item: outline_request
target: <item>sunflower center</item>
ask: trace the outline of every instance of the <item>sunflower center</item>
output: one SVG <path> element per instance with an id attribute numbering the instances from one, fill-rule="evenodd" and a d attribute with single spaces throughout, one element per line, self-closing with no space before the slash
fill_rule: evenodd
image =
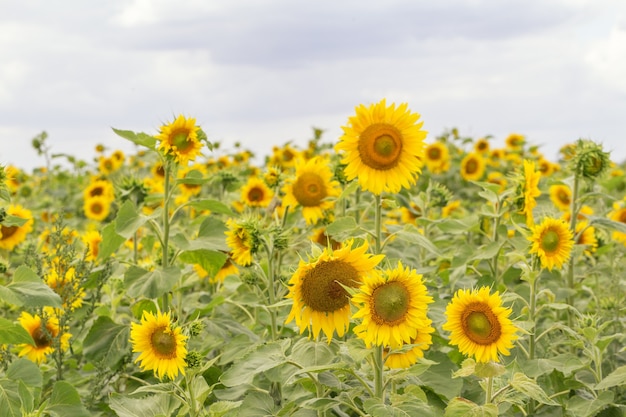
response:
<path id="1" fill-rule="evenodd" d="M 494 343 L 500 338 L 501 332 L 501 327 L 497 317 L 494 314 L 489 306 L 483 303 L 471 303 L 466 308 L 462 315 L 461 323 L 465 335 L 473 342 L 480 345 L 488 345 Z"/>
<path id="2" fill-rule="evenodd" d="M 188 149 L 192 145 L 192 141 L 189 140 L 189 132 L 186 128 L 181 130 L 178 130 L 173 132 L 171 136 L 171 142 L 173 146 L 176 146 L 176 149 L 180 151 L 184 151 Z"/>
<path id="3" fill-rule="evenodd" d="M 393 126 L 385 123 L 376 123 L 367 127 L 361 134 L 359 138 L 358 148 L 361 159 L 364 164 L 374 169 L 381 170 L 388 170 L 394 168 L 399 162 L 403 145 L 403 138 L 401 132 Z"/>
<path id="4" fill-rule="evenodd" d="M 465 172 L 469 174 L 473 174 L 477 172 L 478 170 L 478 164 L 476 160 L 474 159 L 470 159 L 467 162 L 466 166 L 465 164 Z"/>
<path id="5" fill-rule="evenodd" d="M 565 191 L 561 190 L 560 190 L 558 195 L 558 199 L 564 204 L 570 205 L 570 200 L 569 196 Z"/>
<path id="6" fill-rule="evenodd" d="M 161 355 L 167 357 L 171 358 L 176 356 L 176 340 L 174 335 L 170 329 L 166 327 L 160 327 L 152 334 L 151 339 L 151 344 L 154 350 Z"/>
<path id="7" fill-rule="evenodd" d="M 92 213 L 97 214 L 99 214 L 103 212 L 104 208 L 100 202 L 96 202 L 91 205 L 91 209 Z"/>
<path id="8" fill-rule="evenodd" d="M 318 206 L 323 199 L 327 196 L 326 188 L 323 180 L 318 174 L 307 172 L 298 176 L 298 177 L 293 186 L 293 193 L 298 203 L 304 207 L 311 207 Z"/>
<path id="9" fill-rule="evenodd" d="M 89 194 L 92 197 L 99 196 L 104 194 L 104 190 L 102 186 L 97 186 L 92 189 Z"/>
<path id="10" fill-rule="evenodd" d="M 253 187 L 248 193 L 248 199 L 252 202 L 258 202 L 262 201 L 264 197 L 264 193 L 263 190 L 257 187 Z"/>
<path id="11" fill-rule="evenodd" d="M 410 300 L 409 294 L 405 286 L 401 282 L 393 281 L 380 286 L 373 291 L 371 299 L 372 301 L 372 318 L 378 324 L 382 324 L 393 325 L 403 321 L 409 308 Z"/>
<path id="12" fill-rule="evenodd" d="M 40 326 L 35 329 L 31 335 L 36 347 L 39 348 L 47 347 L 51 345 L 51 338 L 49 332 L 42 329 L 42 326 Z"/>
<path id="13" fill-rule="evenodd" d="M 626 210 L 622 210 L 619 214 L 619 222 L 624 223 L 626 223 Z"/>
<path id="14" fill-rule="evenodd" d="M 0 231 L 1 235 L 0 240 L 2 240 L 10 238 L 19 228 L 18 226 L 6 226 L 2 225 L 1 227 L 0 225 Z"/>
<path id="15" fill-rule="evenodd" d="M 549 252 L 554 252 L 558 248 L 559 242 L 559 235 L 556 231 L 552 230 L 547 230 L 543 235 L 541 239 L 541 246 L 544 251 Z"/>
<path id="16" fill-rule="evenodd" d="M 441 157 L 441 150 L 437 148 L 430 148 L 428 151 L 428 159 L 432 161 L 438 161 Z"/>
<path id="17" fill-rule="evenodd" d="M 332 260 L 320 263 L 306 273 L 302 282 L 302 296 L 305 305 L 315 311 L 326 312 L 333 312 L 342 308 L 349 304 L 349 295 L 341 285 L 349 287 L 356 288 L 360 282 L 358 271 L 351 265 L 341 260 Z"/>

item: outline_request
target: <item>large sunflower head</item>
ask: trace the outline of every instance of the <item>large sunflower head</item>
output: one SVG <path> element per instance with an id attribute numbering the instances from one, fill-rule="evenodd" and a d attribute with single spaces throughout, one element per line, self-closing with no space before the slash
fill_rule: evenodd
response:
<path id="1" fill-rule="evenodd" d="M 469 356 L 473 356 L 477 362 L 483 363 L 491 361 L 498 362 L 498 354 L 509 355 L 514 342 L 518 337 L 516 333 L 517 329 L 510 319 L 511 309 L 504 307 L 498 292 L 491 294 L 489 287 L 481 287 L 480 289 L 466 290 L 461 289 L 456 292 L 452 300 L 447 306 L 445 314 L 447 319 L 442 328 L 450 332 L 450 344 L 458 346 L 460 352 Z"/>
<path id="2" fill-rule="evenodd" d="M 22 312 L 19 318 L 20 325 L 31 335 L 34 344 L 23 344 L 19 345 L 20 349 L 18 356 L 24 356 L 36 363 L 41 363 L 45 361 L 47 356 L 54 352 L 55 338 L 60 337 L 59 344 L 62 351 L 67 350 L 69 346 L 69 340 L 72 334 L 64 332 L 60 335 L 60 330 L 58 318 L 54 316 L 45 316 L 43 320 L 39 315 L 32 315 L 27 312 Z"/>
<path id="3" fill-rule="evenodd" d="M 163 155 L 171 157 L 179 164 L 185 166 L 190 160 L 193 161 L 201 152 L 202 144 L 199 139 L 198 135 L 200 131 L 199 127 L 195 125 L 195 118 L 186 118 L 182 115 L 179 115 L 174 122 L 162 126 L 159 134 L 155 136 L 160 142 L 158 149 Z"/>
<path id="4" fill-rule="evenodd" d="M 142 370 L 153 370 L 161 380 L 166 374 L 172 381 L 180 373 L 184 375 L 186 366 L 185 359 L 187 352 L 186 341 L 188 337 L 181 333 L 181 328 L 174 326 L 171 321 L 169 312 L 165 313 L 157 312 L 156 315 L 148 311 L 144 311 L 140 324 L 132 323 L 130 337 L 134 352 L 141 353 L 134 361 L 139 362 Z"/>
<path id="5" fill-rule="evenodd" d="M 554 267 L 559 268 L 569 259 L 573 245 L 574 245 L 573 234 L 566 223 L 562 219 L 558 219 L 547 217 L 539 224 L 532 228 L 532 235 L 528 238 L 531 243 L 530 253 L 536 254 L 540 259 L 542 267 L 552 270 Z"/>
<path id="6" fill-rule="evenodd" d="M 250 177 L 247 183 L 241 190 L 241 199 L 246 206 L 255 207 L 267 207 L 273 199 L 273 192 L 260 177 Z"/>
<path id="7" fill-rule="evenodd" d="M 397 107 L 394 103 L 388 107 L 384 98 L 379 103 L 368 106 L 361 105 L 356 108 L 356 115 L 349 118 L 348 126 L 342 127 L 344 133 L 335 147 L 336 152 L 343 152 L 341 163 L 346 164 L 344 171 L 348 181 L 357 178 L 362 189 L 378 194 L 385 192 L 395 193 L 414 184 L 417 176 L 421 171 L 424 148 L 424 142 L 427 132 L 420 129 L 424 122 L 418 122 L 420 115 L 409 110 L 406 102 Z"/>
<path id="8" fill-rule="evenodd" d="M 431 326 L 431 321 L 427 316 L 427 305 L 433 302 L 433 298 L 429 296 L 422 280 L 422 276 L 412 269 L 406 268 L 399 262 L 396 268 L 383 271 L 373 271 L 365 279 L 359 290 L 352 298 L 353 303 L 360 306 L 353 318 L 362 319 L 361 323 L 354 328 L 355 335 L 364 340 L 367 346 L 379 345 L 396 349 L 417 339 L 419 334 L 431 334 L 434 330 Z M 424 350 L 430 345 L 429 341 L 420 348 Z"/>
<path id="9" fill-rule="evenodd" d="M 317 338 L 322 330 L 330 342 L 335 331 L 339 337 L 344 335 L 349 325 L 350 317 L 350 309 L 349 296 L 344 287 L 358 288 L 361 284 L 365 275 L 371 272 L 384 256 L 367 254 L 368 244 L 364 243 L 358 247 L 352 248 L 353 240 L 348 240 L 340 249 L 333 251 L 327 248 L 316 258 L 308 262 L 301 260 L 298 268 L 292 276 L 289 282 L 290 289 L 287 297 L 293 300 L 292 308 L 286 322 L 295 321 L 302 334 L 307 328 L 313 337 Z"/>
<path id="10" fill-rule="evenodd" d="M 564 211 L 569 211 L 571 203 L 572 193 L 570 189 L 567 185 L 561 184 L 557 184 L 550 186 L 549 191 L 550 198 L 553 203 L 559 210 Z"/>
<path id="11" fill-rule="evenodd" d="M 20 225 L 14 225 L 0 224 L 0 248 L 12 251 L 16 246 L 24 241 L 26 237 L 32 230 L 34 221 L 31 211 L 19 205 L 15 205 L 11 204 L 6 210 L 6 214 L 21 218 L 22 219 L 26 219 L 26 222 Z"/>
<path id="12" fill-rule="evenodd" d="M 325 217 L 325 211 L 330 210 L 334 207 L 334 201 L 330 198 L 337 197 L 340 193 L 339 182 L 332 180 L 333 174 L 326 160 L 320 157 L 316 157 L 304 162 L 301 159 L 296 166 L 295 176 L 287 179 L 283 189 L 285 195 L 282 202 L 283 207 L 302 207 L 302 214 L 307 224 L 314 224 Z"/>
<path id="13" fill-rule="evenodd" d="M 486 165 L 485 159 L 482 156 L 482 155 L 476 152 L 470 152 L 462 159 L 460 169 L 462 178 L 468 181 L 477 181 L 481 179 L 485 173 Z"/>

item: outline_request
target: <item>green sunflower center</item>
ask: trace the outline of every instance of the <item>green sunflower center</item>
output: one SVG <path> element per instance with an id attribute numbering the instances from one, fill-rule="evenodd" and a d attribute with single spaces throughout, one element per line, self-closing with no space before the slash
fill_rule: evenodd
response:
<path id="1" fill-rule="evenodd" d="M 569 205 L 570 203 L 570 198 L 568 193 L 563 190 L 559 190 L 558 195 L 559 196 L 557 196 L 561 203 L 565 205 Z"/>
<path id="2" fill-rule="evenodd" d="M 552 230 L 548 230 L 541 236 L 541 247 L 544 251 L 549 252 L 554 252 L 558 248 L 560 239 L 559 240 L 559 235 L 556 231 Z"/>
<path id="3" fill-rule="evenodd" d="M 488 305 L 484 303 L 476 302 L 468 305 L 462 314 L 461 323 L 465 336 L 475 343 L 481 345 L 488 345 L 498 341 L 501 335 L 501 327 L 498 319 Z"/>
<path id="4" fill-rule="evenodd" d="M 50 346 L 52 341 L 51 337 L 50 332 L 47 328 L 44 332 L 42 326 L 38 326 L 31 335 L 35 344 L 36 348 L 42 348 Z"/>
<path id="5" fill-rule="evenodd" d="M 171 137 L 171 144 L 176 147 L 176 149 L 180 151 L 184 151 L 188 149 L 194 143 L 189 137 L 189 133 L 190 133 L 188 129 L 180 129 L 172 132 Z"/>
<path id="6" fill-rule="evenodd" d="M 400 131 L 394 126 L 384 123 L 377 123 L 369 126 L 362 132 L 359 138 L 358 149 L 362 162 L 366 165 L 374 169 L 381 170 L 388 170 L 393 168 L 398 165 L 403 147 L 403 137 Z"/>
<path id="7" fill-rule="evenodd" d="M 19 228 L 18 226 L 8 226 L 1 225 L 0 228 L 0 234 L 1 232 L 0 240 L 2 240 L 10 238 Z"/>
<path id="8" fill-rule="evenodd" d="M 292 188 L 294 196 L 300 205 L 304 207 L 314 207 L 319 205 L 320 203 L 327 195 L 326 187 L 323 179 L 317 173 L 307 172 L 298 176 L 297 179 L 294 183 Z"/>
<path id="9" fill-rule="evenodd" d="M 175 335 L 173 333 L 169 328 L 165 327 L 159 327 L 151 336 L 151 344 L 154 350 L 159 354 L 166 357 L 176 357 L 176 347 L 177 347 Z"/>
<path id="10" fill-rule="evenodd" d="M 410 296 L 405 286 L 401 282 L 393 281 L 380 286 L 373 291 L 371 299 L 372 309 L 372 317 L 373 321 L 380 325 L 384 324 L 393 325 L 404 321 L 410 304 Z"/>
<path id="11" fill-rule="evenodd" d="M 436 147 L 432 147 L 428 149 L 428 153 L 427 156 L 429 160 L 434 161 L 438 161 L 441 159 L 442 155 L 441 150 Z"/>
<path id="12" fill-rule="evenodd" d="M 349 302 L 349 295 L 342 286 L 356 288 L 360 283 L 360 278 L 357 270 L 350 264 L 341 260 L 333 260 L 320 263 L 308 271 L 303 277 L 301 290 L 304 304 L 315 311 L 322 312 L 333 312 L 346 306 Z"/>
<path id="13" fill-rule="evenodd" d="M 465 166 L 465 172 L 468 174 L 473 174 L 477 172 L 478 170 L 478 162 L 473 158 L 472 158 L 468 160 Z"/>

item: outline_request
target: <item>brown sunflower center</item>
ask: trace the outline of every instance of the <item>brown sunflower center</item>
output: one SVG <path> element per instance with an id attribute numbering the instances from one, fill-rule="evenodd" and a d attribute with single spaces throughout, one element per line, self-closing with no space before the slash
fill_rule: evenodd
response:
<path id="1" fill-rule="evenodd" d="M 43 330 L 41 325 L 35 329 L 31 335 L 35 344 L 36 348 L 42 348 L 47 347 L 51 345 L 52 340 L 49 329 Z"/>
<path id="2" fill-rule="evenodd" d="M 438 161 L 442 156 L 441 150 L 438 148 L 436 147 L 432 147 L 428 149 L 428 153 L 427 155 L 429 160 L 434 161 Z"/>
<path id="3" fill-rule="evenodd" d="M 544 251 L 549 252 L 554 252 L 558 247 L 560 239 L 559 238 L 559 234 L 555 231 L 550 229 L 543 234 L 541 238 L 541 246 Z"/>
<path id="4" fill-rule="evenodd" d="M 341 260 L 332 260 L 320 263 L 306 273 L 302 281 L 302 295 L 304 304 L 315 311 L 324 312 L 333 312 L 346 306 L 349 302 L 349 295 L 341 285 L 349 287 L 356 288 L 360 283 L 360 278 L 357 270 L 350 264 Z"/>
<path id="5" fill-rule="evenodd" d="M 317 173 L 307 172 L 298 176 L 297 180 L 293 183 L 293 192 L 294 196 L 300 205 L 304 207 L 311 207 L 318 206 L 323 199 L 327 197 L 327 191 L 323 179 Z"/>
<path id="6" fill-rule="evenodd" d="M 568 193 L 563 190 L 559 190 L 558 194 L 558 198 L 563 204 L 568 205 L 570 204 L 570 198 L 568 194 Z"/>
<path id="7" fill-rule="evenodd" d="M 404 321 L 410 304 L 410 296 L 405 286 L 401 282 L 393 281 L 380 286 L 373 291 L 371 298 L 372 320 L 378 324 L 394 325 Z"/>
<path id="8" fill-rule="evenodd" d="M 461 322 L 465 336 L 475 343 L 481 345 L 489 345 L 499 340 L 501 333 L 501 327 L 498 319 L 488 305 L 480 302 L 476 302 L 468 305 L 462 315 Z"/>
<path id="9" fill-rule="evenodd" d="M 1 225 L 0 228 L 1 235 L 0 240 L 2 240 L 10 238 L 19 228 L 18 226 L 8 226 Z"/>
<path id="10" fill-rule="evenodd" d="M 477 172 L 478 170 L 478 162 L 473 158 L 472 158 L 468 160 L 465 166 L 465 172 L 468 174 L 473 174 Z"/>
<path id="11" fill-rule="evenodd" d="M 104 190 L 102 186 L 96 186 L 90 190 L 89 194 L 91 197 L 100 196 L 104 194 Z"/>
<path id="12" fill-rule="evenodd" d="M 258 187 L 254 187 L 250 189 L 248 193 L 248 197 L 249 201 L 254 202 L 259 202 L 263 200 L 265 196 L 265 195 L 264 191 L 260 188 Z"/>
<path id="13" fill-rule="evenodd" d="M 622 223 L 626 223 L 626 209 L 625 211 L 624 209 L 619 212 L 619 217 L 618 215 L 619 220 L 618 221 Z"/>
<path id="14" fill-rule="evenodd" d="M 192 144 L 192 140 L 189 139 L 189 133 L 190 133 L 188 129 L 180 129 L 172 132 L 171 137 L 171 144 L 176 147 L 176 149 L 180 151 L 184 151 L 188 149 Z"/>
<path id="15" fill-rule="evenodd" d="M 358 149 L 362 162 L 366 165 L 374 169 L 381 170 L 388 170 L 394 168 L 399 162 L 403 146 L 403 138 L 401 132 L 394 126 L 384 123 L 376 123 L 367 127 L 361 134 L 359 138 Z"/>
<path id="16" fill-rule="evenodd" d="M 101 214 L 104 210 L 102 203 L 98 202 L 93 202 L 90 206 L 91 212 L 95 214 Z"/>
<path id="17" fill-rule="evenodd" d="M 160 327 L 152 333 L 151 338 L 151 344 L 154 350 L 159 354 L 165 357 L 171 358 L 176 356 L 176 347 L 177 347 L 175 335 L 173 333 L 169 328 L 165 327 Z"/>

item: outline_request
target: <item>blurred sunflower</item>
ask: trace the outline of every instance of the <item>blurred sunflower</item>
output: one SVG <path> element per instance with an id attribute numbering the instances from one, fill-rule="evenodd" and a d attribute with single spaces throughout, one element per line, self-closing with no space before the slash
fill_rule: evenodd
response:
<path id="1" fill-rule="evenodd" d="M 57 317 L 46 317 L 44 321 L 39 315 L 31 315 L 27 312 L 22 312 L 18 320 L 21 326 L 29 333 L 33 340 L 34 344 L 19 344 L 21 350 L 17 353 L 20 357 L 25 356 L 30 360 L 38 364 L 44 362 L 47 356 L 54 352 L 54 339 L 58 337 L 60 332 L 59 323 Z M 60 337 L 60 347 L 63 352 L 69 348 L 69 340 L 72 334 L 64 332 Z"/>
<path id="2" fill-rule="evenodd" d="M 102 236 L 100 232 L 96 230 L 91 230 L 93 231 L 88 231 L 82 236 L 82 240 L 85 245 L 87 249 L 86 261 L 95 261 L 97 258 L 99 253 L 100 245 L 102 241 Z"/>
<path id="3" fill-rule="evenodd" d="M 374 255 L 366 254 L 368 247 L 367 241 L 357 248 L 352 248 L 353 240 L 348 240 L 341 248 L 335 251 L 325 248 L 319 256 L 309 262 L 301 260 L 297 269 L 289 281 L 289 294 L 285 297 L 293 300 L 292 308 L 285 322 L 295 321 L 302 334 L 308 328 L 312 337 L 317 338 L 322 330 L 330 343 L 334 332 L 340 337 L 344 335 L 349 325 L 350 319 L 350 297 L 348 293 L 343 287 L 359 288 L 365 275 L 371 272 L 378 263 L 383 259 L 384 255 Z"/>
<path id="4" fill-rule="evenodd" d="M 232 275 L 239 275 L 239 269 L 233 262 L 229 256 L 219 270 L 214 276 L 208 278 L 211 284 L 219 283 L 223 282 L 226 277 Z M 194 269 L 200 278 L 205 278 L 209 276 L 208 272 L 199 264 L 194 264 Z"/>
<path id="5" fill-rule="evenodd" d="M 45 277 L 46 284 L 60 296 L 63 303 L 63 307 L 67 309 L 72 310 L 79 308 L 83 305 L 83 299 L 86 294 L 84 289 L 80 287 L 75 274 L 75 267 L 68 267 L 65 271 L 61 271 L 62 276 L 60 276 L 57 268 L 53 268 Z"/>
<path id="6" fill-rule="evenodd" d="M 479 138 L 474 144 L 474 151 L 482 155 L 486 155 L 489 154 L 490 150 L 490 146 L 489 141 L 487 138 Z"/>
<path id="7" fill-rule="evenodd" d="M 133 347 L 132 351 L 141 353 L 134 361 L 139 362 L 142 370 L 153 370 L 161 380 L 166 374 L 172 381 L 180 373 L 184 375 L 186 366 L 185 359 L 187 352 L 186 344 L 187 336 L 183 335 L 180 327 L 174 327 L 171 321 L 169 312 L 165 313 L 158 312 L 154 314 L 144 310 L 140 324 L 131 323 L 130 339 Z"/>
<path id="8" fill-rule="evenodd" d="M 433 298 L 429 296 L 420 274 L 398 262 L 397 268 L 380 271 L 374 270 L 365 279 L 359 290 L 352 298 L 352 302 L 359 306 L 359 310 L 353 315 L 353 319 L 362 319 L 361 323 L 354 328 L 354 333 L 365 342 L 366 346 L 379 345 L 396 349 L 415 340 L 421 334 L 429 334 L 435 331 L 431 325 L 432 321 L 427 317 L 427 305 L 433 302 Z M 431 343 L 429 339 L 421 348 L 425 351 Z"/>
<path id="9" fill-rule="evenodd" d="M 384 192 L 395 193 L 414 184 L 421 170 L 424 153 L 424 142 L 427 132 L 420 129 L 424 122 L 418 122 L 420 115 L 409 110 L 406 102 L 397 107 L 394 103 L 387 107 L 385 98 L 378 103 L 369 106 L 359 105 L 356 109 L 356 115 L 349 118 L 347 126 L 342 127 L 344 133 L 335 147 L 336 152 L 343 152 L 341 162 L 346 165 L 344 171 L 348 181 L 357 178 L 362 189 L 377 194 Z"/>
<path id="10" fill-rule="evenodd" d="M 485 173 L 486 165 L 485 159 L 479 153 L 475 152 L 469 152 L 462 160 L 460 166 L 461 177 L 467 181 L 477 181 L 481 179 Z"/>
<path id="11" fill-rule="evenodd" d="M 207 168 L 200 164 L 195 164 L 188 167 L 186 166 L 180 167 L 177 172 L 178 184 L 184 196 L 188 198 L 199 195 L 202 190 L 202 179 L 207 173 Z"/>
<path id="12" fill-rule="evenodd" d="M 226 223 L 229 230 L 225 231 L 227 244 L 231 250 L 231 256 L 233 261 L 239 265 L 244 266 L 249 266 L 253 260 L 252 256 L 257 250 L 259 243 L 258 231 L 251 222 L 245 221 L 239 222 L 233 219 L 228 219 Z"/>
<path id="13" fill-rule="evenodd" d="M 112 173 L 115 172 L 118 167 L 115 160 L 113 158 L 104 156 L 100 156 L 98 159 L 98 165 L 100 173 L 104 175 L 107 175 Z"/>
<path id="14" fill-rule="evenodd" d="M 302 153 L 290 145 L 290 144 L 286 144 L 282 147 L 274 146 L 272 150 L 272 154 L 269 158 L 266 164 L 268 166 L 277 166 L 286 169 L 293 168 L 296 164 L 296 162 Z"/>
<path id="15" fill-rule="evenodd" d="M 339 196 L 340 192 L 339 182 L 332 180 L 333 174 L 325 159 L 320 157 L 315 157 L 305 162 L 299 161 L 296 167 L 295 176 L 287 179 L 283 188 L 284 196 L 282 203 L 282 207 L 290 207 L 292 210 L 299 206 L 302 207 L 302 214 L 307 224 L 314 224 L 325 217 L 325 211 L 330 210 L 334 207 L 334 202 L 331 198 Z"/>
<path id="16" fill-rule="evenodd" d="M 24 219 L 27 221 L 21 225 L 12 225 L 0 224 L 0 249 L 4 249 L 11 251 L 19 244 L 23 242 L 28 234 L 32 231 L 34 220 L 31 211 L 19 205 L 11 204 L 6 210 L 6 214 Z M 4 223 L 7 223 L 6 219 Z"/>
<path id="17" fill-rule="evenodd" d="M 567 185 L 561 184 L 555 184 L 549 187 L 549 194 L 550 198 L 553 203 L 559 210 L 564 211 L 569 211 L 571 204 L 572 193 L 570 189 Z"/>
<path id="18" fill-rule="evenodd" d="M 111 201 L 103 196 L 98 196 L 85 199 L 83 207 L 85 215 L 88 219 L 99 221 L 102 221 L 106 219 L 110 212 L 111 206 Z"/>
<path id="19" fill-rule="evenodd" d="M 536 254 L 540 259 L 542 267 L 552 270 L 554 267 L 559 268 L 569 259 L 574 242 L 573 235 L 568 226 L 562 219 L 558 219 L 547 217 L 540 224 L 532 227 L 532 235 L 528 238 L 531 243 L 530 254 Z"/>
<path id="20" fill-rule="evenodd" d="M 457 346 L 460 352 L 468 356 L 473 356 L 477 362 L 483 363 L 491 361 L 498 362 L 498 354 L 509 355 L 514 342 L 519 337 L 516 335 L 517 329 L 510 319 L 511 309 L 503 307 L 498 291 L 491 295 L 489 287 L 482 287 L 478 289 L 468 290 L 461 289 L 457 291 L 445 311 L 446 321 L 441 328 L 450 332 L 450 344 Z"/>
<path id="21" fill-rule="evenodd" d="M 437 174 L 445 172 L 450 168 L 450 157 L 447 145 L 440 141 L 438 141 L 426 146 L 424 153 L 424 161 L 429 171 L 434 174 Z"/>
<path id="22" fill-rule="evenodd" d="M 112 201 L 115 199 L 115 193 L 113 184 L 109 181 L 105 179 L 93 179 L 83 192 L 83 196 L 85 200 L 95 197 L 101 196 L 106 198 L 107 200 Z"/>
<path id="23" fill-rule="evenodd" d="M 598 246 L 598 242 L 595 231 L 594 227 L 589 225 L 588 221 L 581 221 L 576 223 L 576 231 L 575 235 L 576 239 L 576 244 L 585 246 L 584 255 L 591 256 L 593 252 L 595 252 Z"/>
<path id="24" fill-rule="evenodd" d="M 245 185 L 241 188 L 241 199 L 246 206 L 253 207 L 268 207 L 273 197 L 273 193 L 272 191 L 261 178 L 255 177 L 250 177 Z"/>
<path id="25" fill-rule="evenodd" d="M 155 136 L 160 143 L 158 149 L 163 155 L 172 157 L 179 165 L 185 166 L 190 160 L 192 161 L 201 154 L 202 144 L 197 136 L 201 128 L 195 125 L 195 118 L 186 118 L 182 115 L 179 115 L 174 122 L 161 126 L 160 133 Z"/>
<path id="26" fill-rule="evenodd" d="M 508 150 L 513 151 L 521 151 L 525 143 L 526 143 L 525 136 L 520 134 L 515 133 L 511 133 L 505 140 L 505 143 Z"/>
<path id="27" fill-rule="evenodd" d="M 521 211 L 526 217 L 526 222 L 529 227 L 534 225 L 533 209 L 536 207 L 536 199 L 541 193 L 538 187 L 538 184 L 542 174 L 538 171 L 535 171 L 535 162 L 528 160 L 524 160 L 523 165 L 523 207 Z"/>
<path id="28" fill-rule="evenodd" d="M 613 209 L 608 215 L 609 219 L 621 223 L 626 224 L 626 207 L 622 207 L 620 202 L 615 202 L 613 205 Z M 612 237 L 613 239 L 626 245 L 626 233 L 616 230 L 612 232 Z"/>

